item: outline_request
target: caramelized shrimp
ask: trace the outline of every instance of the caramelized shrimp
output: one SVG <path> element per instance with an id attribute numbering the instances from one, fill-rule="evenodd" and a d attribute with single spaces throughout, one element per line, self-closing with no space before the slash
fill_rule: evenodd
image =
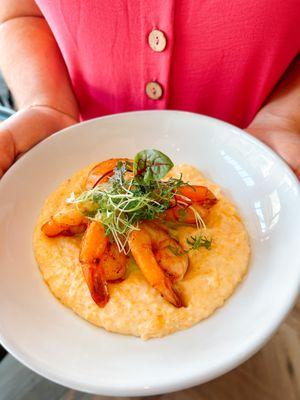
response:
<path id="1" fill-rule="evenodd" d="M 105 306 L 109 299 L 109 295 L 107 281 L 118 281 L 124 279 L 126 272 L 126 266 L 127 258 L 124 253 L 119 253 L 116 243 L 110 244 L 101 223 L 93 220 L 89 225 L 87 218 L 74 208 L 70 208 L 61 211 L 50 218 L 41 228 L 44 234 L 51 238 L 60 235 L 65 236 L 69 236 L 85 232 L 82 240 L 79 258 L 84 276 L 89 288 L 92 297 L 96 304 L 101 307 Z"/>
<path id="2" fill-rule="evenodd" d="M 79 258 L 82 265 L 82 270 L 90 291 L 92 298 L 99 307 L 104 307 L 109 300 L 109 294 L 107 281 L 114 281 L 123 279 L 126 272 L 126 263 L 127 259 L 124 253 L 119 253 L 116 243 L 110 244 L 107 237 L 103 226 L 100 222 L 92 221 L 89 225 L 83 237 L 81 247 Z"/>
<path id="3" fill-rule="evenodd" d="M 181 280 L 184 276 L 188 268 L 189 262 L 188 256 L 183 251 L 182 247 L 175 239 L 171 238 L 167 231 L 156 223 L 152 222 L 148 222 L 143 224 L 143 230 L 144 228 L 151 238 L 153 251 L 155 257 L 159 265 L 170 277 L 172 281 L 176 281 Z"/>
<path id="4" fill-rule="evenodd" d="M 203 186 L 196 186 L 198 185 L 190 186 L 186 185 L 179 188 L 178 193 L 174 194 L 175 202 L 165 213 L 164 218 L 168 221 L 174 221 L 189 224 L 195 224 L 196 220 L 195 213 L 198 213 L 204 220 L 207 216 L 210 208 L 216 204 L 217 200 L 215 196 L 207 187 Z"/>
<path id="5" fill-rule="evenodd" d="M 102 308 L 106 305 L 109 300 L 109 296 L 108 287 L 105 277 L 103 269 L 98 263 L 91 263 L 87 264 L 83 263 L 82 265 L 82 269 L 84 277 L 89 289 L 92 298 L 97 305 Z"/>
<path id="6" fill-rule="evenodd" d="M 203 220 L 207 217 L 209 210 L 200 205 L 196 203 L 192 203 L 188 205 L 187 206 L 178 204 L 174 206 L 169 208 L 165 213 L 164 218 L 167 221 L 173 221 L 186 224 L 196 224 L 196 220 L 195 213 L 196 212 L 200 215 Z"/>
<path id="7" fill-rule="evenodd" d="M 89 190 L 101 183 L 107 182 L 109 178 L 113 175 L 115 169 L 119 161 L 130 161 L 129 159 L 125 158 L 114 158 L 98 163 L 89 173 L 86 182 L 86 189 Z"/>
<path id="8" fill-rule="evenodd" d="M 182 196 L 192 201 L 190 202 L 195 202 L 200 205 L 210 207 L 214 205 L 217 202 L 217 198 L 215 196 L 207 187 L 198 185 L 185 185 L 187 186 L 182 186 L 178 189 L 178 193 L 174 197 L 180 200 L 181 198 L 182 200 Z"/>
<path id="9" fill-rule="evenodd" d="M 155 254 L 155 250 L 157 243 L 155 239 L 155 235 L 149 234 L 149 230 L 143 226 L 147 224 L 141 224 L 140 230 L 133 231 L 130 236 L 129 240 L 129 244 L 133 257 L 148 283 L 152 286 L 168 301 L 176 307 L 182 307 L 183 303 L 181 298 L 172 284 L 172 280 L 159 264 Z"/>
<path id="10" fill-rule="evenodd" d="M 104 307 L 109 299 L 109 293 L 104 271 L 102 265 L 100 264 L 100 260 L 104 253 L 109 239 L 106 237 L 104 228 L 100 222 L 92 221 L 89 225 L 83 237 L 81 247 L 79 258 L 82 265 L 82 270 L 90 291 L 92 298 L 99 307 Z"/>
<path id="11" fill-rule="evenodd" d="M 66 236 L 70 236 L 84 232 L 86 228 L 88 222 L 86 218 L 77 210 L 73 208 L 68 208 L 70 209 L 63 210 L 59 212 L 53 216 L 45 223 L 42 225 L 41 229 L 46 236 L 50 237 L 54 237 L 59 235 Z"/>
<path id="12" fill-rule="evenodd" d="M 82 239 L 81 249 L 79 257 L 80 262 L 85 263 L 99 263 L 100 260 L 106 249 L 108 241 L 103 225 L 99 222 L 93 220 L 89 225 Z"/>
<path id="13" fill-rule="evenodd" d="M 119 252 L 118 248 L 116 243 L 108 243 L 107 247 L 101 259 L 100 263 L 104 271 L 105 279 L 109 282 L 120 281 L 125 279 L 127 258 L 124 252 Z"/>

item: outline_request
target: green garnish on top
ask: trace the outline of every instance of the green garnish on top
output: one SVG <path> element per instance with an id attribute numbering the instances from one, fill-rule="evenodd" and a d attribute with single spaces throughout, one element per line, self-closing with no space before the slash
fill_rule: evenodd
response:
<path id="1" fill-rule="evenodd" d="M 145 184 L 160 180 L 165 177 L 165 176 L 174 165 L 170 158 L 161 152 L 153 149 L 140 151 L 134 158 L 133 169 L 134 175 L 136 180 L 140 181 Z"/>
<path id="2" fill-rule="evenodd" d="M 197 235 L 199 236 L 194 235 L 196 236 L 190 236 L 190 238 L 187 238 L 186 243 L 190 246 L 190 250 L 195 250 L 200 248 L 201 247 L 205 247 L 208 251 L 211 247 L 212 241 L 212 239 L 210 239 L 206 236 L 202 235 Z"/>
<path id="3" fill-rule="evenodd" d="M 189 248 L 184 250 L 180 250 L 176 247 L 170 246 L 168 246 L 169 250 L 175 255 L 178 256 L 189 253 L 191 251 L 196 250 L 202 247 L 207 248 L 205 249 L 210 250 L 211 248 L 212 243 L 212 239 L 211 239 L 204 235 L 200 234 L 198 235 L 190 236 L 190 237 L 186 239 L 186 242 L 189 246 Z"/>
<path id="4" fill-rule="evenodd" d="M 129 235 L 131 231 L 138 229 L 138 222 L 145 220 L 152 220 L 161 216 L 170 206 L 172 200 L 180 187 L 187 184 L 181 178 L 171 178 L 167 180 L 162 180 L 173 166 L 172 161 L 165 155 L 159 151 L 151 149 L 139 152 L 134 158 L 133 163 L 129 161 L 119 161 L 113 175 L 109 179 L 109 181 L 101 184 L 90 190 L 83 192 L 77 198 L 73 192 L 67 202 L 75 204 L 79 210 L 91 220 L 97 220 L 101 222 L 105 228 L 106 234 L 112 237 L 118 245 L 120 251 L 126 251 Z"/>

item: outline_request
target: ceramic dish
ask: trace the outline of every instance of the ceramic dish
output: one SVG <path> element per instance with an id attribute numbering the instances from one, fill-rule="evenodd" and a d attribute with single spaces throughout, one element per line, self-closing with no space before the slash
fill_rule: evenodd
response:
<path id="1" fill-rule="evenodd" d="M 99 394 L 119 396 L 147 395 L 173 391 L 205 382 L 237 366 L 260 348 L 278 327 L 293 304 L 299 290 L 300 274 L 299 248 L 300 244 L 300 194 L 298 181 L 283 161 L 268 148 L 239 129 L 217 120 L 196 114 L 171 111 L 148 111 L 122 114 L 92 120 L 69 128 L 42 142 L 16 162 L 0 182 L 0 342 L 20 361 L 43 376 L 64 385 L 80 390 Z M 252 256 L 248 274 L 230 299 L 208 319 L 187 330 L 159 339 L 143 341 L 138 338 L 109 333 L 86 322 L 58 302 L 51 294 L 42 279 L 32 253 L 32 235 L 37 216 L 46 197 L 65 179 L 84 166 L 97 161 L 118 156 L 130 157 L 143 148 L 157 148 L 169 155 L 175 163 L 186 162 L 196 166 L 209 178 L 221 186 L 226 194 L 236 204 L 249 232 Z"/>

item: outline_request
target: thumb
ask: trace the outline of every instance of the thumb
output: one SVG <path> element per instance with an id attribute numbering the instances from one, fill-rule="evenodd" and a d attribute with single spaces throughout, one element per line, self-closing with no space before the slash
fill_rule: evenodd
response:
<path id="1" fill-rule="evenodd" d="M 3 129 L 1 125 L 0 126 L 0 178 L 13 162 L 15 158 L 15 147 L 13 138 L 11 132 L 7 129 Z"/>
<path id="2" fill-rule="evenodd" d="M 300 180 L 300 166 L 295 169 L 294 168 L 294 172 L 298 179 Z"/>
<path id="3" fill-rule="evenodd" d="M 24 109 L 19 111 L 0 124 L 0 176 L 7 170 L 14 161 L 17 156 L 27 151 L 36 144 L 50 135 L 70 125 L 74 124 L 76 120 L 69 116 L 49 107 L 41 106 L 37 106 Z"/>

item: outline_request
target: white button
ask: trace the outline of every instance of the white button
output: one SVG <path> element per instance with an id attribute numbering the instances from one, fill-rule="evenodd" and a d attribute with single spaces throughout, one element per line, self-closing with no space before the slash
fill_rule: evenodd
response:
<path id="1" fill-rule="evenodd" d="M 163 93 L 163 90 L 161 85 L 157 82 L 148 82 L 146 86 L 146 93 L 149 98 L 153 100 L 157 100 L 161 98 Z"/>
<path id="2" fill-rule="evenodd" d="M 166 47 L 166 38 L 163 32 L 155 29 L 156 30 L 151 31 L 148 37 L 148 41 L 149 45 L 153 51 L 158 52 L 162 52 Z"/>

